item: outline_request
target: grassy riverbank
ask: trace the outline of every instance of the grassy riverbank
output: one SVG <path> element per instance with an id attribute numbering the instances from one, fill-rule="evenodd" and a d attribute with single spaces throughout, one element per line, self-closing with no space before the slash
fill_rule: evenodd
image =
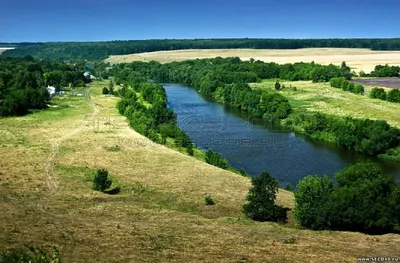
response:
<path id="1" fill-rule="evenodd" d="M 60 249 L 61 259 L 66 262 L 240 262 L 311 262 L 328 261 L 355 262 L 357 257 L 369 255 L 384 256 L 399 253 L 400 236 L 391 234 L 374 237 L 359 233 L 299 230 L 289 224 L 285 226 L 274 223 L 255 223 L 244 218 L 241 211 L 249 185 L 249 179 L 215 167 L 160 145 L 156 145 L 130 128 L 125 118 L 119 115 L 115 107 L 119 98 L 101 95 L 101 89 L 105 83 L 94 82 L 90 91 L 91 97 L 65 95 L 53 98 L 54 108 L 21 117 L 0 119 L 0 155 L 0 179 L 1 217 L 0 252 L 26 244 L 33 244 L 49 248 L 54 245 Z M 91 190 L 91 179 L 98 167 L 108 169 L 116 186 L 121 186 L 122 192 L 114 197 Z M 293 194 L 282 189 L 278 195 L 279 203 L 293 208 Z M 217 206 L 206 206 L 203 199 L 207 193 L 217 202 Z"/>
<path id="2" fill-rule="evenodd" d="M 349 116 L 355 118 L 383 119 L 393 126 L 400 128 L 400 104 L 368 98 L 368 94 L 372 87 L 366 86 L 366 94 L 362 96 L 345 91 L 336 88 L 330 87 L 329 83 L 313 83 L 310 81 L 280 81 L 281 85 L 287 87 L 279 92 L 289 100 L 295 112 L 313 112 L 317 111 L 327 114 L 338 116 Z M 250 84 L 252 88 L 272 90 L 275 91 L 274 86 L 275 80 L 265 80 L 260 83 L 254 83 Z M 298 90 L 294 91 L 289 86 L 294 86 Z"/>

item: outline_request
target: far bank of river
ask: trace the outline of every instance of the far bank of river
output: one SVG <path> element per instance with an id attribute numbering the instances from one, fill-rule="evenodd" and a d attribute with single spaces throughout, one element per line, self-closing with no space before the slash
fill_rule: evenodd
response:
<path id="1" fill-rule="evenodd" d="M 278 179 L 282 186 L 289 184 L 294 187 L 300 179 L 309 174 L 328 175 L 333 175 L 347 165 L 364 160 L 370 160 L 379 164 L 386 172 L 394 174 L 398 183 L 400 184 L 400 164 L 348 151 L 332 144 L 311 141 L 296 135 L 292 132 L 273 126 L 267 122 L 258 118 L 253 118 L 248 116 L 240 110 L 220 104 L 202 96 L 193 88 L 178 84 L 164 84 L 168 99 L 168 106 L 177 114 L 179 127 L 186 132 L 200 149 L 206 149 L 210 148 L 221 153 L 229 162 L 231 166 L 238 169 L 243 168 L 248 174 L 255 176 L 266 170 L 272 175 Z"/>

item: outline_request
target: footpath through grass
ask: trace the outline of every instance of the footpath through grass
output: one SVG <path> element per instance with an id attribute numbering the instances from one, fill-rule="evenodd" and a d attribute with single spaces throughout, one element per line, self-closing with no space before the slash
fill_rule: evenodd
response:
<path id="1" fill-rule="evenodd" d="M 83 96 L 72 96 L 68 94 L 53 98 L 53 108 L 25 116 L 0 119 L 0 210 L 0 252 L 27 244 L 50 248 L 57 245 L 63 262 L 339 262 L 356 262 L 356 257 L 400 255 L 400 236 L 391 234 L 374 237 L 358 233 L 300 230 L 291 225 L 281 225 L 274 223 L 255 223 L 245 218 L 241 211 L 250 183 L 248 178 L 217 168 L 163 146 L 155 144 L 129 128 L 125 117 L 119 115 L 115 106 L 119 98 L 101 95 L 101 90 L 108 82 L 94 82 L 91 86 L 91 103 Z M 113 185 L 121 187 L 121 193 L 112 197 L 91 189 L 94 172 L 100 168 L 108 169 L 113 180 Z M 57 153 L 54 158 L 54 178 L 58 186 L 52 191 L 46 183 L 47 171 L 52 144 L 67 134 L 73 134 L 60 141 Z M 289 207 L 293 207 L 293 194 L 282 189 L 278 195 L 278 202 Z M 216 202 L 215 206 L 205 206 L 204 198 L 209 193 Z"/>

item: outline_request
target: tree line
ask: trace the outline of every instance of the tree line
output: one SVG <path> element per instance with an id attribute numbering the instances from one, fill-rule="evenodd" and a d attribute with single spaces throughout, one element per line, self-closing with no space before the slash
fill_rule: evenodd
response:
<path id="1" fill-rule="evenodd" d="M 284 125 L 292 130 L 314 139 L 318 140 L 334 142 L 347 149 L 371 155 L 377 155 L 383 153 L 389 149 L 397 147 L 400 142 L 400 130 L 389 125 L 386 121 L 382 120 L 359 119 L 348 117 L 340 117 L 317 112 L 313 113 L 298 113 L 292 114 L 289 118 L 285 120 Z"/>
<path id="2" fill-rule="evenodd" d="M 230 49 L 237 48 L 260 49 L 293 49 L 318 47 L 333 48 L 366 48 L 374 50 L 400 50 L 400 38 L 350 39 L 262 39 L 240 38 L 238 39 L 166 39 L 115 41 L 93 42 L 58 42 L 36 43 L 4 43 L 4 45 L 17 47 L 16 49 L 5 51 L 3 55 L 10 56 L 22 56 L 31 55 L 37 57 L 65 61 L 88 60 L 92 61 L 104 59 L 111 55 L 118 55 L 157 51 L 187 49 Z"/>
<path id="3" fill-rule="evenodd" d="M 371 90 L 370 95 L 371 98 L 383 100 L 391 102 L 400 103 L 400 90 L 394 88 L 387 92 L 382 88 L 378 88 L 376 87 Z"/>
<path id="4" fill-rule="evenodd" d="M 365 89 L 363 85 L 353 83 L 353 82 L 348 81 L 343 77 L 337 77 L 330 79 L 330 86 L 333 87 L 342 89 L 342 90 L 351 92 L 357 94 L 363 95 L 365 91 Z"/>
<path id="5" fill-rule="evenodd" d="M 277 78 L 282 77 L 290 79 L 295 76 L 304 79 L 317 81 L 321 78 L 313 79 L 316 75 L 328 80 L 332 78 L 335 86 L 356 92 L 362 92 L 362 88 L 347 81 L 351 76 L 345 62 L 340 66 L 324 66 L 312 63 L 300 63 L 280 65 L 273 63 L 242 61 L 238 58 L 216 58 L 214 59 L 201 59 L 161 64 L 157 62 L 146 63 L 142 62 L 136 62 L 129 64 L 122 64 L 114 66 L 113 73 L 117 83 L 131 72 L 131 76 L 139 76 L 145 79 L 152 79 L 164 82 L 173 82 L 184 83 L 192 86 L 202 94 L 213 98 L 219 102 L 228 104 L 269 120 L 276 121 L 284 120 L 283 125 L 292 130 L 314 139 L 333 142 L 347 149 L 371 155 L 382 154 L 391 148 L 398 147 L 400 140 L 400 133 L 398 129 L 392 127 L 385 121 L 381 120 L 357 119 L 349 117 L 340 117 L 314 112 L 304 113 L 294 112 L 288 100 L 282 95 L 271 90 L 263 91 L 250 88 L 247 83 L 258 81 L 264 78 Z M 328 76 L 319 74 L 321 72 L 329 72 Z"/>
<path id="6" fill-rule="evenodd" d="M 385 65 L 376 65 L 373 71 L 370 71 L 372 72 L 368 74 L 362 71 L 360 73 L 360 77 L 400 77 L 400 66 L 390 66 L 387 64 Z"/>
<path id="7" fill-rule="evenodd" d="M 0 116 L 21 115 L 27 114 L 30 110 L 46 108 L 50 97 L 48 92 L 46 86 L 51 85 L 58 89 L 67 86 L 84 86 L 88 80 L 84 77 L 82 65 L 75 65 L 52 61 L 34 59 L 33 57 L 29 56 L 22 58 L 16 58 L 0 57 Z"/>

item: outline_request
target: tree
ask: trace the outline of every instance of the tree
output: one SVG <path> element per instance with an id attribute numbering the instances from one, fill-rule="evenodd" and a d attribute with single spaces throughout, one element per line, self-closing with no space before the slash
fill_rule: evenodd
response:
<path id="1" fill-rule="evenodd" d="M 107 87 L 103 87 L 102 92 L 102 94 L 106 95 L 109 94 L 109 89 L 108 91 Z"/>
<path id="2" fill-rule="evenodd" d="M 379 99 L 382 100 L 386 100 L 387 96 L 387 95 L 384 89 L 382 88 L 378 88 L 376 87 L 372 89 L 370 93 L 370 97 L 373 98 Z"/>
<path id="3" fill-rule="evenodd" d="M 327 206 L 329 212 L 330 226 L 331 229 L 360 231 L 370 233 L 382 233 L 394 231 L 399 227 L 400 217 L 400 187 L 397 185 L 393 176 L 386 174 L 374 164 L 369 162 L 364 162 L 349 166 L 344 169 L 335 175 L 338 186 L 333 192 Z"/>
<path id="4" fill-rule="evenodd" d="M 264 221 L 287 222 L 287 211 L 290 209 L 275 204 L 276 194 L 278 190 L 279 185 L 278 181 L 274 178 L 267 172 L 263 172 L 262 174 L 256 177 L 252 177 L 252 186 L 249 190 L 246 200 L 248 201 L 243 207 L 244 213 L 250 218 L 257 221 Z"/>
<path id="5" fill-rule="evenodd" d="M 387 97 L 388 101 L 393 102 L 395 102 L 400 103 L 400 90 L 398 89 L 392 89 L 387 93 Z"/>
<path id="6" fill-rule="evenodd" d="M 281 86 L 279 82 L 278 81 L 274 83 L 276 84 L 274 85 L 275 89 L 279 91 L 281 88 Z"/>
<path id="7" fill-rule="evenodd" d="M 294 214 L 297 224 L 303 227 L 316 230 L 328 228 L 329 224 L 327 216 L 327 212 L 325 207 L 333 190 L 333 182 L 326 176 L 322 178 L 314 175 L 310 175 L 300 180 L 296 188 L 295 195 L 295 205 Z"/>
<path id="8" fill-rule="evenodd" d="M 108 179 L 108 171 L 104 169 L 99 169 L 96 174 L 93 181 L 93 188 L 94 190 L 103 192 L 107 189 L 111 187 L 112 181 Z"/>
<path id="9" fill-rule="evenodd" d="M 356 84 L 355 86 L 354 93 L 363 95 L 365 91 L 364 86 L 359 84 Z"/>
<path id="10" fill-rule="evenodd" d="M 205 152 L 205 160 L 207 163 L 223 169 L 227 169 L 228 167 L 228 161 L 222 157 L 222 156 L 220 153 L 212 151 L 211 149 L 210 149 Z"/>

